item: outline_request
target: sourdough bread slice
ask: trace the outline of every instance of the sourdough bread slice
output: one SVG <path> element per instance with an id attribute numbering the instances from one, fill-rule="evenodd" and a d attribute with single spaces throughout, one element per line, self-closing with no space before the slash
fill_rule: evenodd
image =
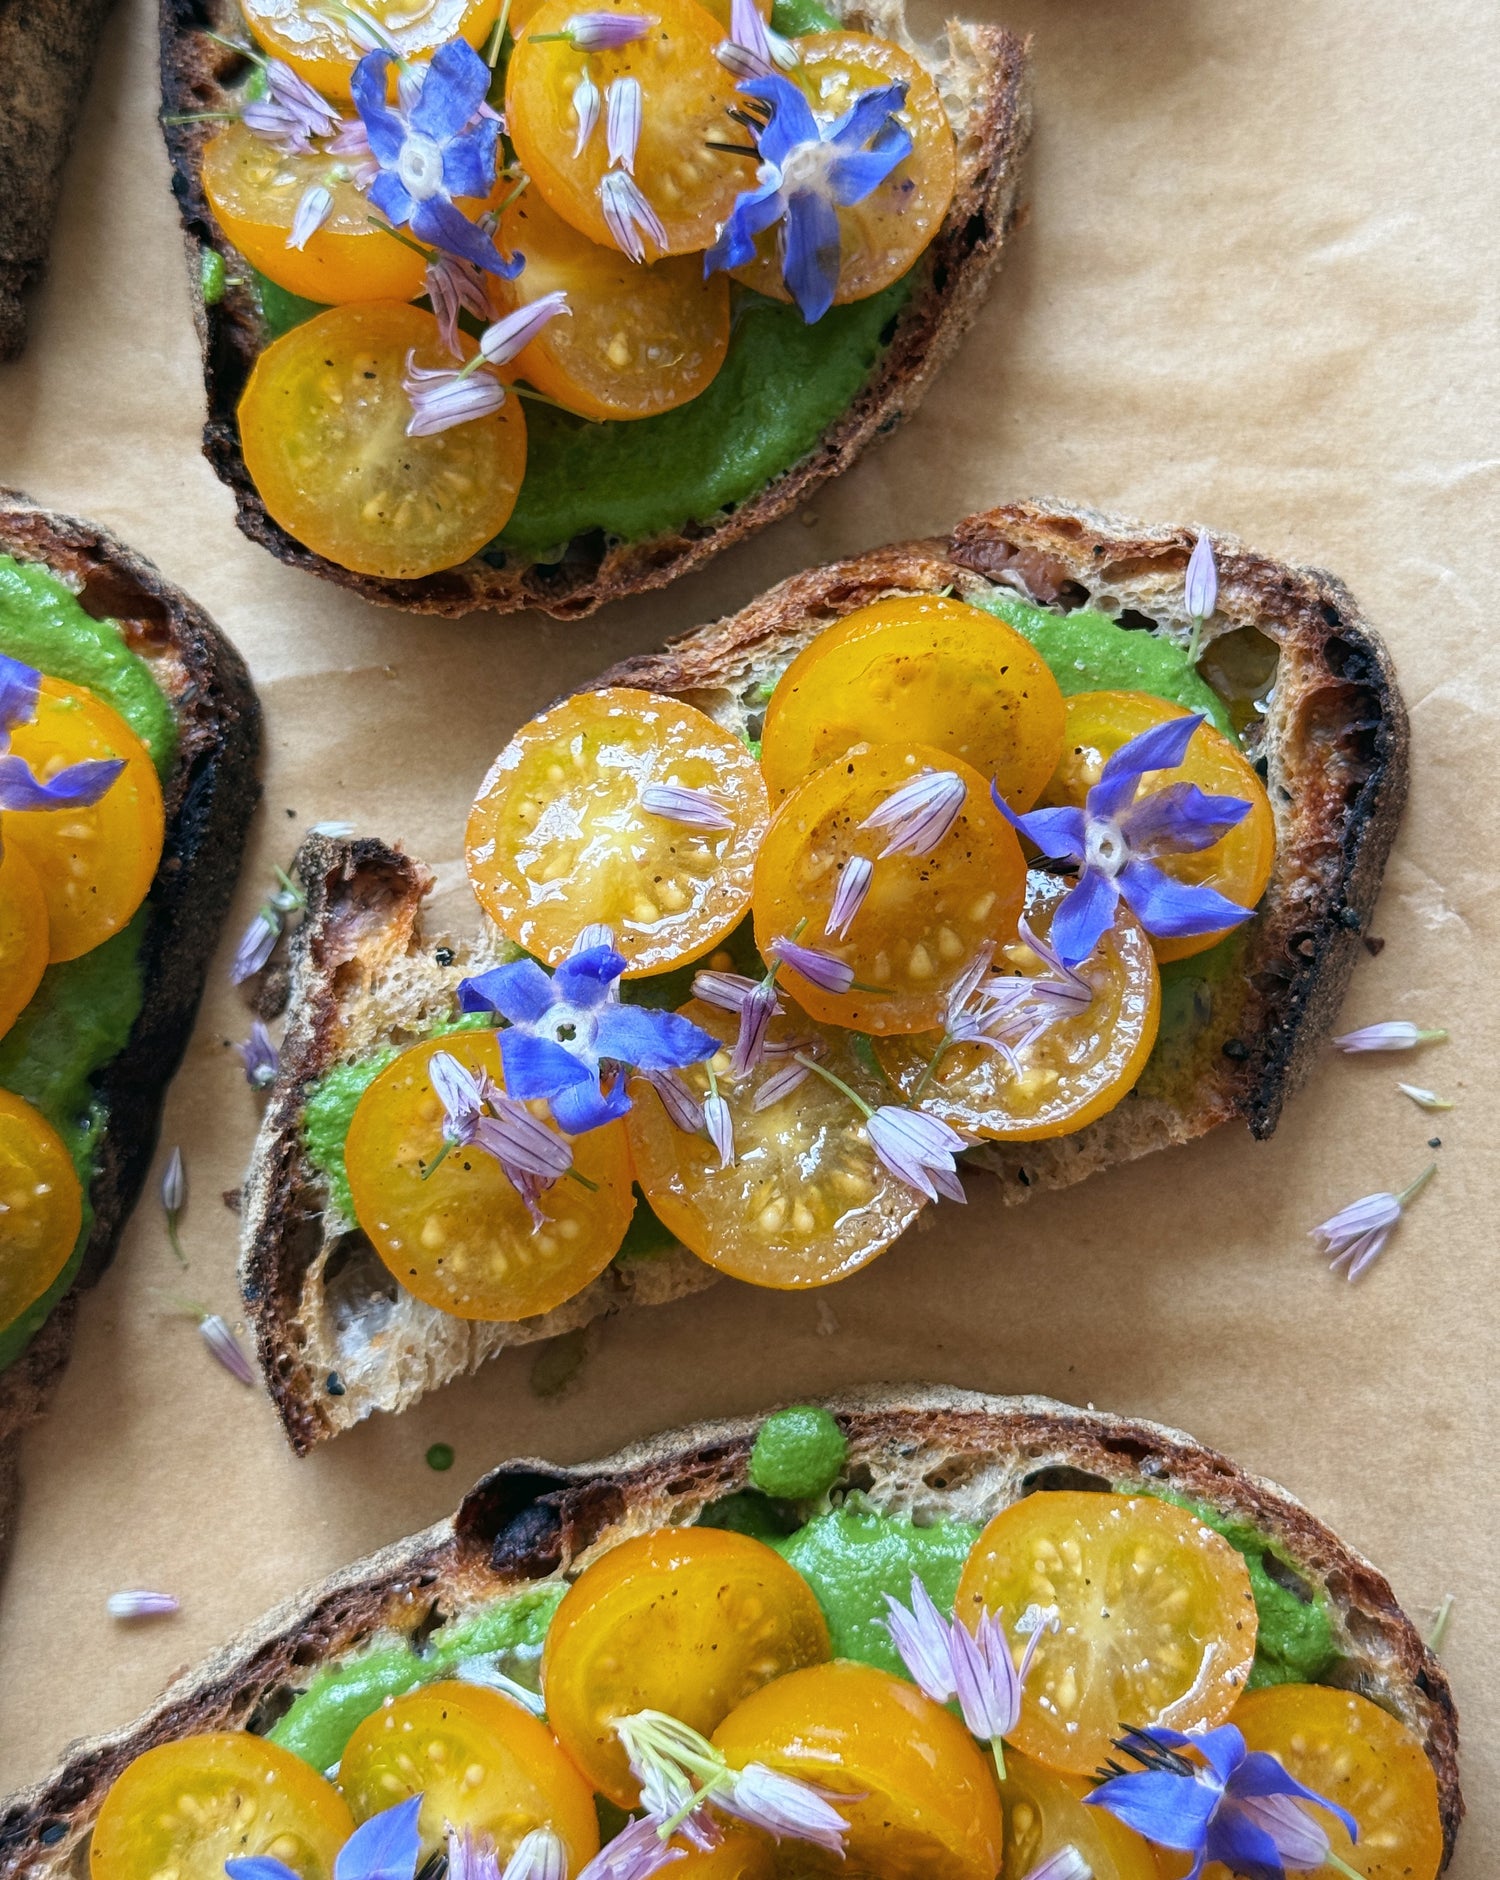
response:
<path id="1" fill-rule="evenodd" d="M 164 1092 L 183 1055 L 236 877 L 243 844 L 259 793 L 260 710 L 242 659 L 207 615 L 136 553 L 94 525 L 42 510 L 18 493 L 0 490 L 0 553 L 44 566 L 72 588 L 86 613 L 120 622 L 127 645 L 147 661 L 178 722 L 178 751 L 164 786 L 166 826 L 162 859 L 147 900 L 147 922 L 140 958 L 145 997 L 125 1049 L 93 1077 L 93 1088 L 107 1116 L 90 1193 L 94 1222 L 77 1278 L 24 1350 L 0 1375 L 0 1563 L 8 1549 L 18 1491 L 20 1433 L 40 1415 L 69 1355 L 79 1295 L 103 1274 L 146 1177 L 155 1150 Z"/>
<path id="2" fill-rule="evenodd" d="M 915 282 L 862 389 L 806 455 L 740 504 L 656 537 L 626 543 L 591 531 L 544 564 L 508 556 L 499 564 L 480 558 L 417 581 L 367 577 L 339 567 L 295 542 L 267 513 L 242 460 L 236 418 L 239 399 L 268 333 L 244 263 L 218 228 L 201 186 L 202 151 L 217 126 L 197 114 L 223 112 L 247 74 L 247 60 L 221 41 L 244 37 L 237 0 L 161 0 L 164 126 L 184 228 L 208 395 L 204 453 L 235 494 L 239 527 L 285 562 L 322 575 L 379 602 L 423 613 L 459 616 L 481 608 L 506 613 L 534 607 L 559 618 L 578 618 L 619 597 L 660 587 L 785 514 L 852 462 L 872 439 L 895 428 L 915 407 L 977 313 L 1016 219 L 1021 166 L 1032 128 L 1026 46 L 999 26 L 953 21 L 939 47 L 918 46 L 907 31 L 901 0 L 829 0 L 842 23 L 888 36 L 921 57 L 938 84 L 958 141 L 958 184 L 946 220 L 916 269 Z M 213 251 L 229 261 L 229 286 L 216 300 L 203 296 L 204 261 Z"/>
<path id="3" fill-rule="evenodd" d="M 540 1581 L 567 1580 L 620 1541 L 659 1526 L 692 1524 L 710 1503 L 744 1488 L 758 1418 L 698 1424 L 631 1447 L 603 1461 L 566 1468 L 532 1460 L 509 1463 L 479 1481 L 452 1519 L 375 1554 L 282 1606 L 176 1683 L 133 1725 L 70 1748 L 60 1769 L 0 1806 L 0 1875 L 6 1880 L 50 1880 L 83 1871 L 88 1833 L 110 1784 L 132 1758 L 156 1744 L 206 1729 L 269 1728 L 322 1666 L 375 1645 L 425 1639 L 436 1626 Z M 1462 1815 L 1457 1718 L 1447 1677 L 1381 1575 L 1287 1493 L 1171 1428 L 1031 1397 L 991 1397 L 949 1389 L 906 1385 L 880 1388 L 831 1402 L 850 1445 L 837 1493 L 857 1488 L 880 1512 L 982 1523 L 1035 1489 L 1172 1490 L 1258 1531 L 1270 1541 L 1307 1593 L 1328 1599 L 1338 1658 L 1329 1682 L 1358 1692 L 1395 1714 L 1421 1741 L 1435 1771 L 1448 1856 Z"/>
<path id="4" fill-rule="evenodd" d="M 244 1194 L 241 1282 L 264 1373 L 293 1447 L 302 1453 L 375 1410 L 396 1410 L 506 1348 L 550 1337 L 626 1305 L 666 1302 L 718 1277 L 685 1250 L 614 1264 L 584 1292 L 553 1313 L 508 1325 L 458 1321 L 399 1288 L 307 1156 L 301 1127 L 309 1091 L 330 1068 L 427 1034 L 452 1015 L 458 980 L 492 963 L 497 938 L 430 931 L 422 907 L 432 879 L 419 863 L 382 842 L 309 840 L 297 859 L 309 906 L 292 954 L 289 1027 Z M 1250 634 L 1278 664 L 1257 747 L 1278 824 L 1277 864 L 1236 969 L 1213 990 L 1191 1053 L 1149 1077 L 1115 1110 L 1073 1136 L 975 1152 L 1008 1203 L 1200 1135 L 1236 1115 L 1265 1138 L 1337 1015 L 1406 794 L 1407 727 L 1388 655 L 1338 581 L 1216 540 L 1221 588 L 1205 646 Z M 1086 604 L 1187 636 L 1182 574 L 1197 531 L 1138 529 L 1088 513 L 1026 502 L 965 519 L 948 538 L 897 545 L 792 577 L 735 615 L 601 675 L 597 685 L 624 684 L 684 697 L 735 732 L 756 732 L 766 687 L 824 626 L 885 595 L 946 591 L 981 600 L 998 585 L 1071 607 Z"/>

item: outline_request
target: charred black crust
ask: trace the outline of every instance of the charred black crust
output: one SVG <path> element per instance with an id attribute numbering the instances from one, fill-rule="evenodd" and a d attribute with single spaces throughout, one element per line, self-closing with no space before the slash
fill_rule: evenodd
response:
<path id="1" fill-rule="evenodd" d="M 171 655 L 177 670 L 172 700 L 179 728 L 179 755 L 165 786 L 166 836 L 162 860 L 148 899 L 149 917 L 141 956 L 144 1002 L 125 1049 L 94 1080 L 109 1117 L 90 1194 L 96 1218 L 78 1278 L 23 1354 L 0 1375 L 0 1459 L 9 1454 L 20 1431 L 39 1414 L 68 1357 L 78 1297 L 107 1268 L 123 1225 L 141 1191 L 155 1150 L 165 1090 L 183 1055 L 237 875 L 243 845 L 259 794 L 260 710 L 244 663 L 207 614 L 138 555 L 93 525 L 39 510 L 17 493 L 0 490 L 0 549 L 83 580 L 80 601 L 90 612 L 119 619 L 145 646 Z M 8 1535 L 7 1497 L 0 1495 L 0 1558 Z"/>
<path id="2" fill-rule="evenodd" d="M 974 318 L 1018 216 L 1020 173 L 1032 126 L 1026 43 L 998 27 L 975 27 L 974 40 L 989 74 L 975 139 L 977 149 L 943 226 L 924 259 L 925 280 L 900 313 L 890 343 L 865 388 L 810 454 L 737 509 L 640 543 L 612 544 L 579 538 L 555 564 L 497 568 L 479 559 L 419 580 L 386 580 L 345 570 L 297 544 L 268 514 L 246 470 L 239 442 L 235 411 L 266 334 L 252 288 L 232 278 L 244 263 L 219 232 L 201 187 L 201 152 L 214 127 L 191 117 L 224 109 L 228 90 L 245 77 L 245 58 L 206 35 L 243 36 L 243 20 L 233 0 L 160 0 L 163 125 L 184 232 L 208 397 L 203 450 L 218 475 L 233 491 L 240 530 L 289 565 L 312 572 L 384 605 L 453 617 L 481 609 L 502 613 L 533 607 L 560 619 L 579 619 L 610 600 L 660 587 L 788 512 L 824 481 L 848 468 L 871 439 L 895 428 L 918 404 L 927 384 Z M 201 284 L 202 257 L 212 250 L 225 257 L 231 279 L 220 301 L 205 304 Z"/>
<path id="3" fill-rule="evenodd" d="M 116 1774 L 147 1747 L 194 1731 L 267 1725 L 328 1658 L 357 1650 L 383 1631 L 420 1633 L 458 1608 L 573 1568 L 623 1521 L 647 1525 L 695 1520 L 703 1505 L 747 1486 L 750 1451 L 760 1418 L 744 1418 L 680 1430 L 595 1464 L 508 1463 L 480 1480 L 450 1521 L 356 1564 L 269 1617 L 182 1679 L 137 1723 L 73 1750 L 55 1773 L 0 1805 L 0 1880 L 16 1880 L 60 1859 L 76 1864 L 82 1840 Z M 1359 1650 L 1391 1670 L 1437 1776 L 1447 1864 L 1464 1811 L 1458 1768 L 1458 1720 L 1447 1675 L 1398 1604 L 1386 1579 L 1284 1491 L 1247 1474 L 1224 1456 L 1164 1426 L 1028 1398 L 992 1398 L 910 1385 L 877 1387 L 830 1403 L 850 1442 L 849 1481 L 932 1452 L 936 1466 L 924 1478 L 935 1496 L 998 1456 L 1010 1463 L 1022 1494 L 1065 1474 L 1075 1485 L 1128 1489 L 1138 1483 L 1173 1488 L 1258 1527 L 1300 1568 L 1326 1584 Z"/>

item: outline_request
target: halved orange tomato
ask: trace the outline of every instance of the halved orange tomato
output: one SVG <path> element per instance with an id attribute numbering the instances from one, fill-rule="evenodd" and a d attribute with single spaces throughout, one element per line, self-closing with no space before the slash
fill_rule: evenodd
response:
<path id="1" fill-rule="evenodd" d="M 3 847 L 4 827 L 0 819 L 0 1037 L 10 1029 L 39 986 L 50 956 L 47 902 L 34 870 L 19 847 Z"/>

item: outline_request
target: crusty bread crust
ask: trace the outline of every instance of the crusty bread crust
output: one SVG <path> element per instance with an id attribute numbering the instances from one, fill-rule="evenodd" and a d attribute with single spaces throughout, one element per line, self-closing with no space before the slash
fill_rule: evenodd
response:
<path id="1" fill-rule="evenodd" d="M 0 1806 L 0 1880 L 44 1880 L 78 1871 L 83 1845 L 109 1785 L 128 1762 L 148 1747 L 195 1731 L 263 1725 L 274 1719 L 321 1665 L 385 1636 L 423 1632 L 502 1593 L 550 1578 L 569 1578 L 622 1539 L 662 1525 L 692 1523 L 707 1504 L 744 1487 L 758 1418 L 698 1424 L 629 1448 L 600 1462 L 562 1468 L 536 1459 L 509 1463 L 480 1480 L 453 1518 L 346 1569 L 279 1608 L 175 1684 L 135 1724 L 71 1748 L 59 1770 Z M 1446 1673 L 1398 1604 L 1386 1579 L 1287 1493 L 1173 1429 L 1150 1422 L 1075 1409 L 1044 1398 L 989 1397 L 946 1388 L 885 1386 L 831 1402 L 851 1445 L 842 1486 L 861 1489 L 881 1511 L 982 1522 L 1035 1488 L 1170 1488 L 1267 1534 L 1309 1587 L 1329 1597 L 1340 1658 L 1336 1680 L 1392 1710 L 1422 1741 L 1437 1777 L 1447 1860 L 1464 1810 L 1458 1774 L 1458 1722 Z"/>
<path id="2" fill-rule="evenodd" d="M 549 1337 L 627 1304 L 665 1302 L 718 1277 L 687 1253 L 617 1265 L 556 1313 L 510 1325 L 467 1324 L 420 1304 L 395 1285 L 352 1223 L 339 1220 L 301 1146 L 306 1090 L 328 1068 L 451 1016 L 458 979 L 490 962 L 485 946 L 424 931 L 420 908 L 430 880 L 418 863 L 379 842 L 312 839 L 296 864 L 309 893 L 308 915 L 294 948 L 288 1036 L 244 1195 L 241 1283 L 265 1376 L 292 1445 L 301 1453 L 377 1409 L 396 1410 L 507 1347 Z M 1196 1137 L 1236 1115 L 1265 1138 L 1333 1025 L 1406 797 L 1407 724 L 1388 654 L 1339 582 L 1317 571 L 1287 567 L 1219 538 L 1220 604 L 1208 638 L 1248 628 L 1275 643 L 1280 664 L 1261 749 L 1278 830 L 1277 864 L 1238 971 L 1218 989 L 1186 1082 L 1179 1088 L 1143 1088 L 1087 1129 L 1052 1141 L 982 1148 L 974 1160 L 999 1177 L 1006 1202 Z M 749 700 L 826 624 L 886 594 L 948 590 L 974 596 L 996 581 L 1020 585 L 1039 599 L 1092 600 L 1182 627 L 1182 576 L 1197 530 L 1144 530 L 1059 506 L 1026 502 L 965 519 L 947 539 L 901 544 L 794 576 L 734 615 L 601 675 L 596 685 L 624 684 L 685 697 L 736 731 L 752 722 Z"/>
<path id="3" fill-rule="evenodd" d="M 629 544 L 579 537 L 556 563 L 492 565 L 481 558 L 416 581 L 359 576 L 299 545 L 268 515 L 242 461 L 235 414 L 251 368 L 266 339 L 253 291 L 241 281 L 210 306 L 202 300 L 202 257 L 214 248 L 240 264 L 214 220 L 201 187 L 201 152 L 216 126 L 193 115 L 222 111 L 245 72 L 245 59 L 211 37 L 244 34 L 236 0 L 161 0 L 164 126 L 184 228 L 208 397 L 204 452 L 235 495 L 239 527 L 285 562 L 321 575 L 382 604 L 455 617 L 481 608 L 503 614 L 533 607 L 558 618 L 579 618 L 615 598 L 659 588 L 790 511 L 913 411 L 979 310 L 1016 218 L 1022 163 L 1032 128 L 1026 45 L 1001 27 L 950 22 L 946 49 L 916 48 L 938 80 L 958 138 L 959 181 L 947 218 L 919 265 L 920 281 L 897 319 L 886 350 L 859 395 L 808 455 L 736 508 L 668 534 Z M 835 0 L 834 9 L 847 24 L 872 29 L 911 46 L 898 0 Z"/>
<path id="4" fill-rule="evenodd" d="M 165 787 L 166 835 L 161 863 L 150 892 L 148 923 L 140 961 L 146 995 L 125 1050 L 95 1076 L 94 1086 L 109 1114 L 90 1193 L 95 1219 L 82 1266 L 71 1288 L 20 1357 L 0 1374 L 0 1564 L 12 1537 L 20 1434 L 41 1412 L 68 1359 L 79 1295 L 101 1277 L 145 1180 L 156 1145 L 163 1095 L 186 1047 L 208 968 L 236 879 L 243 844 L 259 793 L 260 710 L 242 659 L 207 615 L 142 557 L 92 524 L 43 511 L 18 493 L 0 490 L 0 552 L 45 565 L 75 586 L 86 611 L 120 621 L 128 642 L 148 659 L 177 716 L 180 749 Z"/>

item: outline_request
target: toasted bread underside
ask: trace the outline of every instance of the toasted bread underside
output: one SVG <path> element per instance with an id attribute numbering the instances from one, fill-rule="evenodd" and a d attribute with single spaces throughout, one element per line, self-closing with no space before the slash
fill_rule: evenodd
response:
<path id="1" fill-rule="evenodd" d="M 88 1832 L 110 1784 L 129 1761 L 150 1746 L 201 1730 L 269 1727 L 322 1665 L 382 1640 L 422 1635 L 498 1596 L 550 1578 L 570 1579 L 607 1549 L 656 1526 L 692 1524 L 708 1504 L 745 1487 L 756 1418 L 701 1424 L 642 1443 L 600 1462 L 565 1468 L 530 1460 L 506 1464 L 477 1483 L 452 1519 L 370 1557 L 282 1606 L 175 1684 L 132 1726 L 72 1747 L 60 1769 L 0 1807 L 0 1877 L 83 1875 Z M 1359 1692 L 1397 1715 L 1423 1743 L 1437 1777 L 1447 1856 L 1462 1816 L 1456 1714 L 1446 1674 L 1397 1603 L 1387 1580 L 1288 1494 L 1171 1428 L 1028 1397 L 994 1397 L 925 1386 L 887 1386 L 830 1402 L 850 1442 L 841 1488 L 859 1490 L 882 1512 L 983 1523 L 1034 1489 L 1172 1489 L 1266 1535 L 1306 1586 L 1328 1599 L 1339 1657 L 1330 1681 Z"/>
<path id="2" fill-rule="evenodd" d="M 72 588 L 85 612 L 120 622 L 128 644 L 146 660 L 173 707 L 179 731 L 178 755 L 164 786 L 166 829 L 162 860 L 148 897 L 148 922 L 140 956 L 145 999 L 124 1051 L 97 1073 L 92 1083 L 108 1114 L 90 1194 L 95 1220 L 77 1279 L 23 1353 L 0 1374 L 0 1564 L 13 1530 L 21 1432 L 40 1415 L 69 1355 L 79 1295 L 101 1277 L 143 1184 L 155 1149 L 164 1091 L 184 1052 L 237 874 L 242 847 L 259 791 L 256 773 L 260 744 L 259 706 L 242 659 L 207 615 L 142 557 L 94 525 L 42 510 L 18 493 L 0 490 L 0 553 L 44 565 Z"/>
<path id="3" fill-rule="evenodd" d="M 293 953 L 289 1021 L 281 1061 L 245 1190 L 241 1282 L 264 1373 L 292 1444 L 300 1453 L 378 1409 L 395 1411 L 507 1347 L 550 1337 L 629 1304 L 661 1303 L 714 1282 L 714 1272 L 684 1250 L 619 1262 L 558 1311 L 509 1325 L 462 1321 L 421 1303 L 398 1286 L 353 1223 L 342 1218 L 302 1147 L 302 1116 L 309 1089 L 330 1067 L 421 1036 L 452 1014 L 458 979 L 491 963 L 494 941 L 427 931 L 422 910 L 431 879 L 420 863 L 378 841 L 310 839 L 297 860 L 310 905 Z M 1193 1138 L 1236 1115 L 1266 1137 L 1337 1013 L 1394 835 L 1406 788 L 1407 723 L 1388 656 L 1339 582 L 1320 572 L 1284 566 L 1219 538 L 1220 602 L 1205 639 L 1248 631 L 1273 644 L 1279 667 L 1259 747 L 1279 831 L 1276 867 L 1240 962 L 1202 1026 L 1188 1078 L 1169 1089 L 1140 1088 L 1108 1115 L 1072 1136 L 977 1152 L 1008 1202 Z M 764 688 L 822 627 L 889 594 L 946 591 L 974 597 L 1001 583 L 1070 607 L 1090 603 L 1186 633 L 1182 576 L 1197 530 L 1139 530 L 1092 514 L 1021 503 L 965 519 L 948 538 L 894 546 L 790 578 L 737 614 L 598 678 L 684 697 L 736 732 L 756 731 Z"/>
<path id="4" fill-rule="evenodd" d="M 916 406 L 978 312 L 1016 217 L 1021 168 L 1032 125 L 1026 46 L 1000 27 L 950 21 L 944 45 L 919 47 L 906 32 L 902 0 L 831 0 L 844 24 L 868 29 L 908 46 L 932 71 L 953 124 L 958 147 L 958 185 L 949 213 L 919 266 L 918 283 L 895 321 L 884 351 L 860 393 L 809 453 L 744 502 L 673 532 L 630 543 L 604 539 L 599 531 L 574 540 L 558 560 L 545 564 L 509 558 L 499 567 L 480 558 L 420 580 L 397 580 L 353 574 L 298 544 L 268 515 L 243 462 L 236 421 L 237 404 L 267 335 L 252 288 L 233 281 L 214 304 L 202 299 L 202 257 L 213 248 L 242 267 L 212 216 L 201 186 L 201 152 L 217 126 L 193 115 L 222 111 L 246 73 L 246 59 L 214 38 L 244 36 L 237 0 L 160 0 L 165 131 L 184 228 L 207 388 L 206 455 L 235 495 L 239 527 L 286 563 L 315 572 L 378 602 L 424 613 L 456 616 L 482 609 L 505 613 L 534 607 L 558 618 L 579 618 L 611 600 L 660 587 L 790 511 L 829 478 L 845 470 L 872 439 L 895 428 Z"/>
<path id="5" fill-rule="evenodd" d="M 18 355 L 25 343 L 27 319 L 24 296 L 45 271 L 65 164 L 90 77 L 98 38 L 110 0 L 15 0 L 0 7 L 0 175 L 6 182 L 0 197 L 0 362 Z"/>

